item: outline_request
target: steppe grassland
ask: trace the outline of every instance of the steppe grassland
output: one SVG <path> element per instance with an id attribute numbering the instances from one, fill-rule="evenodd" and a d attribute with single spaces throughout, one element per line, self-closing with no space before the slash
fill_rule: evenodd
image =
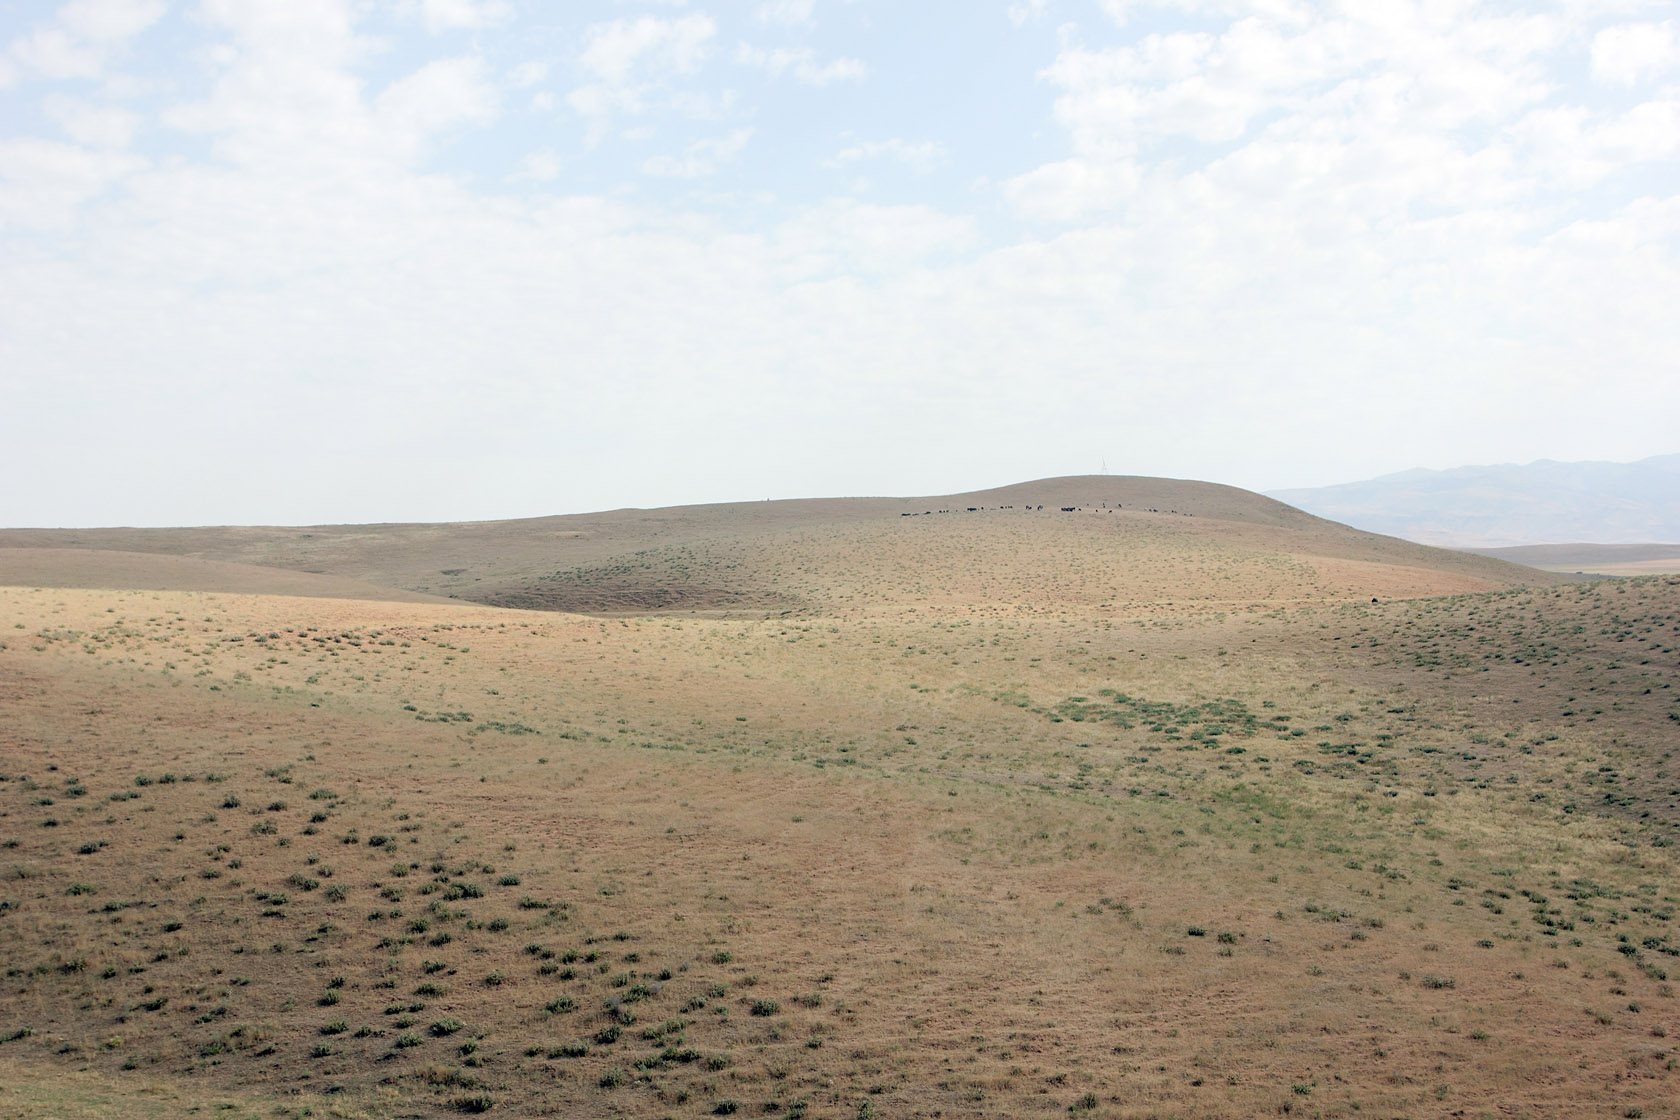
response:
<path id="1" fill-rule="evenodd" d="M 500 605 L 543 605 L 551 594 L 605 611 L 637 587 L 694 588 L 694 607 L 762 615 L 762 604 L 806 615 L 843 618 L 941 610 L 976 616 L 1075 612 L 1083 616 L 1118 617 L 1296 603 L 1434 595 L 1494 589 L 1502 584 L 1469 556 L 1459 571 L 1424 566 L 1401 542 L 1353 536 L 1341 525 L 1315 531 L 1130 510 L 1095 510 L 1072 514 L 1002 510 L 920 515 L 853 524 L 802 526 L 664 545 L 653 543 L 632 553 L 563 568 L 494 599 Z"/>
<path id="2" fill-rule="evenodd" d="M 104 1120 L 113 1116 L 131 1120 L 172 1120 L 191 1115 L 217 1115 L 250 1116 L 295 1114 L 305 1110 L 315 1117 L 367 1120 L 367 1112 L 319 1095 L 293 1092 L 266 1094 L 199 1083 L 189 1079 L 151 1076 L 135 1069 L 119 1080 L 98 1073 L 35 1062 L 0 1059 L 0 1115 L 11 1117 L 51 1117 L 55 1120 Z"/>
<path id="3" fill-rule="evenodd" d="M 205 1077 L 234 1093 L 337 1089 L 335 1109 L 657 1114 L 986 1115 L 1422 1114 L 1449 1110 L 1660 1115 L 1674 1095 L 1673 906 L 1673 730 L 1680 589 L 1659 580 L 1394 603 L 1133 613 L 1021 600 L 1008 616 L 954 607 L 778 619 L 589 618 L 458 608 L 194 594 L 1 590 L 7 721 L 0 826 L 6 1007 L 1 1058 L 54 1072 L 84 1067 L 112 1080 Z"/>

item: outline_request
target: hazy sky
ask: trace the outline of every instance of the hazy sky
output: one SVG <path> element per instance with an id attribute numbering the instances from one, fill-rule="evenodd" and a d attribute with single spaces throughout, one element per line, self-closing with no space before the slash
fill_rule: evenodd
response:
<path id="1" fill-rule="evenodd" d="M 1680 447 L 1680 4 L 1627 0 L 1345 0 L 774 0 L 728 4 L 703 0 L 12 0 L 0 12 L 0 525 L 63 525 L 487 518 L 683 502 L 822 495 L 935 493 L 1101 469 L 1210 479 L 1261 488 L 1346 481 L 1409 467 L 1548 458 L 1632 459 Z"/>

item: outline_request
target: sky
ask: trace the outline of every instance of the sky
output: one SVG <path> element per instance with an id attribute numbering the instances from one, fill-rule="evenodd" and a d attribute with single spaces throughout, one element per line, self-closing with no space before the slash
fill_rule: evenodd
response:
<path id="1" fill-rule="evenodd" d="M 1061 474 L 1144 474 L 1207 479 L 1256 489 L 1333 484 L 1405 469 L 1552 458 L 1630 460 L 1680 449 L 1680 2 L 1547 0 L 762 0 L 8 0 L 0 5 L 0 525 L 78 526 L 488 519 L 625 507 L 808 496 L 941 494 Z"/>

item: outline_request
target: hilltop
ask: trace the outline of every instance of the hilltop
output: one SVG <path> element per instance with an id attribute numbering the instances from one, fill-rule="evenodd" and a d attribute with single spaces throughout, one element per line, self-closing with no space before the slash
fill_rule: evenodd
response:
<path id="1" fill-rule="evenodd" d="M 1252 492 L 1212 483 L 1139 477 L 1077 476 L 934 497 L 810 499 L 608 511 L 507 521 L 343 526 L 0 530 L 0 549 L 58 549 L 54 562 L 67 586 L 101 586 L 98 565 L 84 573 L 69 550 L 147 554 L 226 564 L 329 576 L 390 589 L 507 607 L 599 613 L 829 613 L 926 604 L 1028 611 L 1072 605 L 1113 615 L 1168 601 L 1232 607 L 1313 599 L 1431 595 L 1551 581 L 1532 570 L 1349 529 Z M 133 586 L 181 586 L 167 576 Z M 245 579 L 240 589 L 260 590 L 260 581 Z M 130 563 L 127 578 L 144 580 Z"/>

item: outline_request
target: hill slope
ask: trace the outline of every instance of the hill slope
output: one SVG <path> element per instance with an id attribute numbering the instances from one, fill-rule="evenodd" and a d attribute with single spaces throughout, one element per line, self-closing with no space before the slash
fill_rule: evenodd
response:
<path id="1" fill-rule="evenodd" d="M 1328 487 L 1271 491 L 1271 496 L 1323 516 L 1371 530 L 1440 545 L 1478 547 L 1574 542 L 1680 541 L 1680 455 L 1664 455 L 1629 463 L 1539 461 L 1524 465 L 1468 466 L 1441 471 L 1411 470 L 1374 479 Z"/>
<path id="2" fill-rule="evenodd" d="M 405 602 L 445 602 L 438 597 L 342 577 L 253 565 L 162 554 L 111 550 L 41 548 L 0 548 L 0 585 L 98 589 L 131 589 L 169 591 L 198 591 Z"/>
<path id="3" fill-rule="evenodd" d="M 952 497 L 740 504 L 485 524 L 7 534 L 0 562 L 61 583 L 0 589 L 0 1081 L 0 1113 L 31 1119 L 229 1112 L 364 1120 L 374 1116 L 862 1117 L 1185 1116 L 1657 1115 L 1677 1094 L 1680 798 L 1671 759 L 1680 706 L 1680 577 L 1585 583 L 1349 529 L 1252 494 L 1204 483 L 1065 478 Z M 65 588 L 70 578 L 329 589 L 347 598 Z M 498 603 L 365 601 L 399 579 L 434 580 Z M 504 609 L 519 600 L 626 617 Z"/>
<path id="4" fill-rule="evenodd" d="M 1254 493 L 1211 483 L 1134 477 L 1080 476 L 935 497 L 819 499 L 624 510 L 497 522 L 344 526 L 0 531 L 0 548 L 120 551 L 336 576 L 386 587 L 500 606 L 600 613 L 697 612 L 739 614 L 856 611 L 914 605 L 1032 611 L 1072 606 L 1116 615 L 1167 601 L 1209 608 L 1309 600 L 1435 595 L 1552 581 L 1552 577 L 1489 558 L 1452 553 L 1350 529 Z M 56 557 L 70 586 L 87 584 L 66 550 Z"/>

